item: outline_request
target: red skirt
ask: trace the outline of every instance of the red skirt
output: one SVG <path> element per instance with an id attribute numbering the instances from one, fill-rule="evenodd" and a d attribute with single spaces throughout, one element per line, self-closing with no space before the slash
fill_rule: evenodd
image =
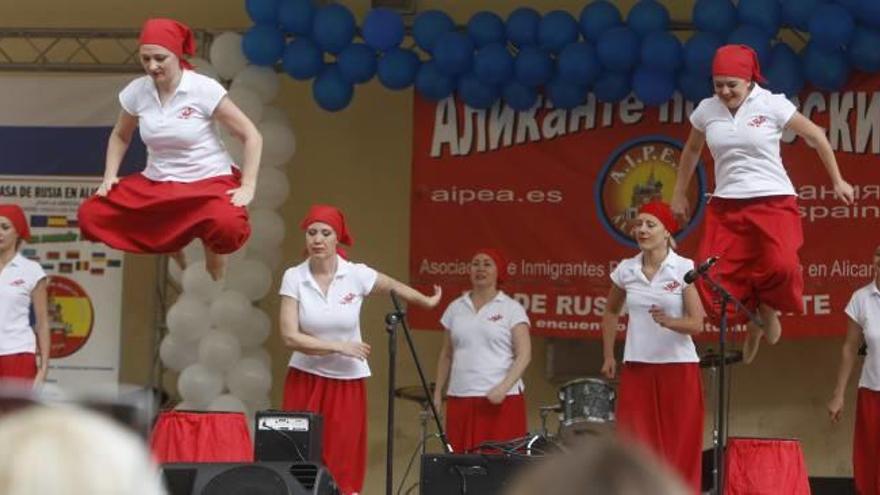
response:
<path id="1" fill-rule="evenodd" d="M 724 495 L 761 495 L 765 494 L 810 495 L 811 491 L 804 459 L 799 441 L 790 439 L 740 438 L 729 438 L 726 446 L 725 467 L 726 477 Z"/>
<path id="2" fill-rule="evenodd" d="M 133 253 L 171 253 L 179 251 L 197 237 L 212 251 L 221 254 L 231 253 L 239 249 L 251 235 L 246 208 L 233 206 L 227 191 L 240 187 L 240 173 L 219 176 L 188 183 L 169 181 L 153 181 L 138 173 L 122 178 L 105 197 L 93 196 L 80 205 L 78 216 L 79 227 L 85 239 L 104 243 L 111 247 Z"/>
<path id="3" fill-rule="evenodd" d="M 253 462 L 253 446 L 245 417 L 243 413 L 208 412 L 163 411 L 159 416 L 152 432 L 150 440 L 151 450 L 158 463 L 192 462 Z"/>
<path id="4" fill-rule="evenodd" d="M 11 380 L 18 380 L 32 383 L 37 374 L 36 357 L 35 353 L 19 353 L 15 354 L 5 355 L 0 356 L 0 381 Z"/>
<path id="5" fill-rule="evenodd" d="M 640 363 L 626 362 L 621 370 L 616 403 L 616 419 L 618 430 L 624 437 L 642 443 L 672 467 L 693 490 L 695 494 L 700 494 L 701 478 L 704 407 L 699 365 L 695 363 Z"/>
<path id="6" fill-rule="evenodd" d="M 699 263 L 712 256 L 721 256 L 710 272 L 715 280 L 753 311 L 761 302 L 783 312 L 801 313 L 803 309 L 803 293 L 804 283 L 797 251 L 803 244 L 802 224 L 795 196 L 772 196 L 746 199 L 730 199 L 713 197 L 708 204 L 705 231 L 698 250 L 697 259 Z M 710 320 L 717 325 L 720 320 L 720 298 L 703 279 L 698 279 L 696 286 Z M 745 323 L 748 318 L 731 305 L 728 309 L 729 324 Z"/>
<path id="7" fill-rule="evenodd" d="M 345 380 L 328 378 L 316 375 L 290 367 L 286 378 L 282 410 L 307 411 L 322 415 L 323 419 L 322 459 L 344 495 L 356 494 L 362 491 L 366 468 L 367 438 L 367 418 L 366 385 L 364 379 Z"/>
<path id="8" fill-rule="evenodd" d="M 446 434 L 455 453 L 470 452 L 484 442 L 503 442 L 525 436 L 527 432 L 527 420 L 525 399 L 522 394 L 508 395 L 500 405 L 492 404 L 486 397 L 460 397 L 448 396 L 447 403 Z"/>
<path id="9" fill-rule="evenodd" d="M 861 387 L 858 390 L 855 428 L 853 446 L 853 468 L 856 490 L 861 495 L 880 495 L 880 441 L 880 392 Z"/>

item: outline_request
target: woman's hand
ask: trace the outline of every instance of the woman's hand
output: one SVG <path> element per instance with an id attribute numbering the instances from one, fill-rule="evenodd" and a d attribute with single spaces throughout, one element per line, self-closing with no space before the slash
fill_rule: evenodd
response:
<path id="1" fill-rule="evenodd" d="M 42 385 L 45 381 L 48 370 L 42 367 L 37 369 L 38 371 L 34 379 L 33 384 L 33 388 L 37 388 Z"/>
<path id="2" fill-rule="evenodd" d="M 110 191 L 119 181 L 119 177 L 114 177 L 110 178 L 104 178 L 95 193 L 95 196 L 106 197 Z"/>
<path id="3" fill-rule="evenodd" d="M 616 375 L 616 360 L 612 357 L 607 357 L 603 360 L 603 364 L 601 370 L 602 375 L 609 379 L 614 379 Z"/>
<path id="4" fill-rule="evenodd" d="M 686 225 L 689 218 L 689 203 L 684 194 L 674 194 L 670 203 L 670 207 L 673 215 L 679 224 L 683 226 Z"/>
<path id="5" fill-rule="evenodd" d="M 849 205 L 854 202 L 854 189 L 846 180 L 840 179 L 833 184 L 835 196 L 846 204 Z"/>
<path id="6" fill-rule="evenodd" d="M 653 320 L 658 324 L 662 326 L 666 327 L 668 322 L 670 318 L 663 309 L 655 305 L 652 305 L 649 312 Z"/>
<path id="7" fill-rule="evenodd" d="M 429 309 L 436 307 L 439 303 L 442 297 L 442 289 L 440 285 L 434 285 L 434 291 L 432 295 L 426 297 L 425 302 L 425 306 Z"/>
<path id="8" fill-rule="evenodd" d="M 344 355 L 364 360 L 366 360 L 370 353 L 371 349 L 369 344 L 362 342 L 340 342 L 337 351 L 338 352 Z"/>
<path id="9" fill-rule="evenodd" d="M 841 419 L 844 406 L 844 396 L 835 394 L 832 398 L 828 403 L 827 407 L 830 419 L 833 423 L 837 423 Z"/>
<path id="10" fill-rule="evenodd" d="M 487 393 L 486 397 L 490 403 L 496 405 L 500 405 L 505 399 L 508 391 L 497 385 Z"/>
<path id="11" fill-rule="evenodd" d="M 250 204 L 254 197 L 255 190 L 255 186 L 243 184 L 239 188 L 228 190 L 226 194 L 231 195 L 231 203 L 235 206 L 240 207 L 244 207 Z"/>

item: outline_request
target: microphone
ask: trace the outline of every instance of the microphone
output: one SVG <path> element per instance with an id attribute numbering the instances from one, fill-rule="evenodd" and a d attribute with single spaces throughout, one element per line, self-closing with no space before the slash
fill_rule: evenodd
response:
<path id="1" fill-rule="evenodd" d="M 684 276 L 684 282 L 687 284 L 691 284 L 696 281 L 699 277 L 708 271 L 720 258 L 719 256 L 712 256 L 705 261 L 697 267 L 687 272 Z"/>

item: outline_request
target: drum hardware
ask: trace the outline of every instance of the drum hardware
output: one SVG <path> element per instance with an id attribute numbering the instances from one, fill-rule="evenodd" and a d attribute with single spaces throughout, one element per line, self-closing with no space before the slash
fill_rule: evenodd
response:
<path id="1" fill-rule="evenodd" d="M 615 409 L 616 393 L 615 384 L 606 380 L 598 378 L 581 378 L 567 382 L 560 387 L 559 396 L 561 410 L 559 435 L 563 442 L 573 440 L 577 437 L 585 434 L 596 435 L 606 435 L 613 430 L 615 422 Z"/>

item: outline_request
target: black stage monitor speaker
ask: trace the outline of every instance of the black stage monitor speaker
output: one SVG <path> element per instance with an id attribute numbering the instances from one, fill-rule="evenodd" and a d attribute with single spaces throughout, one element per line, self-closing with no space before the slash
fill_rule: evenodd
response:
<path id="1" fill-rule="evenodd" d="M 335 483 L 329 472 L 321 464 L 307 463 L 273 462 L 262 462 L 253 464 L 233 463 L 175 463 L 162 465 L 162 472 L 169 495 L 340 495 Z"/>
<path id="2" fill-rule="evenodd" d="M 511 482 L 516 471 L 534 459 L 526 456 L 463 454 L 426 454 L 422 455 L 420 483 L 421 495 L 477 494 L 482 495 L 501 495 L 507 484 Z"/>
<path id="3" fill-rule="evenodd" d="M 254 460 L 261 461 L 321 462 L 322 446 L 322 416 L 309 412 L 301 412 L 266 410 L 257 412 L 255 428 Z"/>

